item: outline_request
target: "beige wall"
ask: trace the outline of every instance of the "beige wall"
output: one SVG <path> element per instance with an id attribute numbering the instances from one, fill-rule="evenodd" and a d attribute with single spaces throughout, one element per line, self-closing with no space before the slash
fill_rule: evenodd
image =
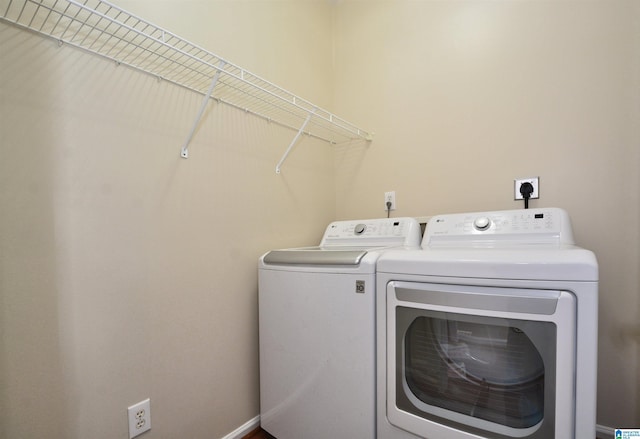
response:
<path id="1" fill-rule="evenodd" d="M 596 252 L 600 265 L 600 327 L 598 423 L 612 427 L 640 425 L 638 344 L 629 335 L 632 327 L 638 330 L 639 294 L 639 268 L 640 70 L 640 1 L 399 1 L 340 2 L 335 10 L 336 48 L 334 55 L 336 70 L 335 111 L 377 133 L 370 147 L 340 148 L 336 157 L 338 214 L 340 218 L 383 216 L 383 192 L 396 190 L 398 209 L 394 215 L 428 215 L 452 212 L 521 208 L 523 204 L 513 201 L 513 178 L 540 176 L 541 198 L 530 205 L 564 207 L 571 215 L 578 243 Z"/>
<path id="2" fill-rule="evenodd" d="M 397 191 L 398 216 L 520 207 L 512 199 L 512 178 L 540 175 L 542 198 L 531 205 L 564 207 L 571 213 L 578 243 L 595 251 L 601 263 L 599 423 L 611 426 L 640 426 L 638 348 L 627 334 L 637 325 L 639 282 L 638 196 L 640 160 L 640 7 L 637 1 L 297 1 L 235 1 L 123 0 L 116 3 L 377 133 L 373 143 L 337 146 L 335 155 L 326 145 L 304 137 L 277 177 L 273 169 L 294 133 L 212 103 L 191 146 L 189 160 L 179 159 L 179 149 L 200 103 L 200 96 L 0 23 L 0 274 L 0 438 L 126 438 L 126 406 L 151 396 L 154 427 L 148 438 L 219 438 L 258 414 L 256 258 L 268 248 L 314 244 L 330 219 L 382 216 L 382 193 Z"/>
<path id="3" fill-rule="evenodd" d="M 305 136 L 286 162 L 279 176 L 274 168 L 295 133 L 233 109 L 211 103 L 191 145 L 188 161 L 178 153 L 203 98 L 186 90 L 57 43 L 0 23 L 0 355 L 0 439 L 127 438 L 126 406 L 151 397 L 153 427 L 147 438 L 221 438 L 258 414 L 257 258 L 269 248 L 317 243 L 325 225 L 335 217 L 333 148 Z M 135 12 L 325 106 L 330 82 L 331 16 L 328 4 L 317 2 L 158 2 L 126 1 Z M 303 24 L 324 34 L 303 32 Z"/>

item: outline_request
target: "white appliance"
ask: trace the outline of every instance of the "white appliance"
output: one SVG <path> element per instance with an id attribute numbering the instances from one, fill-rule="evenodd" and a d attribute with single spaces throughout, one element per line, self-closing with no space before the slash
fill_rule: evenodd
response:
<path id="1" fill-rule="evenodd" d="M 376 261 L 386 249 L 420 248 L 420 225 L 413 217 L 333 222 L 327 227 L 319 247 L 276 250 L 266 253 L 259 261 L 260 400 L 262 428 L 279 439 L 371 439 L 375 437 L 375 289 Z"/>
<path id="2" fill-rule="evenodd" d="M 387 252 L 378 261 L 377 312 L 377 439 L 476 439 L 481 438 L 578 439 L 595 437 L 598 293 L 598 266 L 593 252 L 575 247 L 568 215 L 562 209 L 550 208 L 434 216 L 428 223 L 421 250 L 406 252 Z"/>

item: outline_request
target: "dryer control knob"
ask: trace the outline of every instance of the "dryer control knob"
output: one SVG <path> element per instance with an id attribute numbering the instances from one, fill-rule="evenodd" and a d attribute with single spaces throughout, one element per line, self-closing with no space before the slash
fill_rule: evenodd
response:
<path id="1" fill-rule="evenodd" d="M 366 225 L 361 223 L 355 226 L 354 233 L 358 235 L 363 233 L 365 231 L 366 227 Z"/>
<path id="2" fill-rule="evenodd" d="M 490 227 L 491 223 L 491 222 L 490 218 L 486 217 L 480 217 L 475 219 L 473 224 L 476 229 L 481 231 L 486 230 Z"/>

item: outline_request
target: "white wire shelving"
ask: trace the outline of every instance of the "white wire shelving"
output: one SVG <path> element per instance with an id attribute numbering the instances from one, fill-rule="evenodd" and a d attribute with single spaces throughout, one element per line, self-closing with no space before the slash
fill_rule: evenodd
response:
<path id="1" fill-rule="evenodd" d="M 56 40 L 61 44 L 67 44 L 114 61 L 119 65 L 125 65 L 186 88 L 203 95 L 203 100 L 192 127 L 181 149 L 181 156 L 187 159 L 189 144 L 207 105 L 213 99 L 298 132 L 275 168 L 278 173 L 292 148 L 302 135 L 307 135 L 335 144 L 358 140 L 371 141 L 372 134 L 256 75 L 172 33 L 131 14 L 105 0 L 0 0 L 1 20 Z"/>

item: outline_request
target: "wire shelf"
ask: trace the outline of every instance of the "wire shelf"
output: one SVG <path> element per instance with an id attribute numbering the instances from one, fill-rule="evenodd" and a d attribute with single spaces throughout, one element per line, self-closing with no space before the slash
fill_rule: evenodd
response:
<path id="1" fill-rule="evenodd" d="M 63 44 L 74 46 L 181 86 L 204 95 L 207 102 L 211 98 L 281 125 L 334 144 L 357 139 L 371 140 L 371 134 L 268 81 L 174 34 L 131 14 L 104 0 L 7 0 L 0 0 L 3 15 L 2 20 L 54 39 Z"/>

